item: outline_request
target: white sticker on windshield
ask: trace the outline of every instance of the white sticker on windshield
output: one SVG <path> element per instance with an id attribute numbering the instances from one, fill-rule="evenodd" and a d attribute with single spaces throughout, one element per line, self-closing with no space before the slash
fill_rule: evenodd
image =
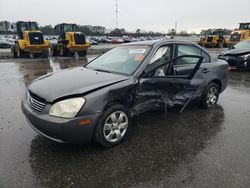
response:
<path id="1" fill-rule="evenodd" d="M 146 49 L 133 49 L 129 51 L 129 54 L 144 54 L 146 51 Z"/>

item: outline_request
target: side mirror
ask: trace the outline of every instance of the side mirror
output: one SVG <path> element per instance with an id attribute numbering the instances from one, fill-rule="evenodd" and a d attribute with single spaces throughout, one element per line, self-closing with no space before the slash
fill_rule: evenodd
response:
<path id="1" fill-rule="evenodd" d="M 233 46 L 231 46 L 227 49 L 230 50 L 235 49 L 235 47 Z"/>

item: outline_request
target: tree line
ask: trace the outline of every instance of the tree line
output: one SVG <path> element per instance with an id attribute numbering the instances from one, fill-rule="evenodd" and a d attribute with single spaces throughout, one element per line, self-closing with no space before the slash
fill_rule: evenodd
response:
<path id="1" fill-rule="evenodd" d="M 82 25 L 77 25 L 77 30 L 82 32 L 86 35 L 91 36 L 115 36 L 120 37 L 125 35 L 137 37 L 150 36 L 155 37 L 168 35 L 171 36 L 179 35 L 177 36 L 185 36 L 196 35 L 196 33 L 194 32 L 188 33 L 188 32 L 184 30 L 177 33 L 174 29 L 169 29 L 167 33 L 149 31 L 145 31 L 138 28 L 135 32 L 131 32 L 127 31 L 123 28 L 118 28 L 110 30 L 102 26 Z M 15 23 L 10 22 L 5 20 L 6 21 L 0 21 L 0 34 L 6 34 L 4 35 L 12 34 L 16 34 L 16 32 Z M 52 25 L 48 25 L 42 26 L 40 24 L 39 29 L 44 35 L 55 35 L 55 31 L 53 26 Z M 201 30 L 200 35 L 203 35 L 207 33 L 211 33 L 216 29 L 209 29 L 205 30 Z M 221 29 L 219 30 L 223 30 L 223 31 L 225 35 L 228 35 L 233 31 L 229 29 Z"/>
<path id="2" fill-rule="evenodd" d="M 136 37 L 145 36 L 160 36 L 167 35 L 164 33 L 150 31 L 149 32 L 138 29 L 134 32 L 129 32 L 127 31 L 123 28 L 118 28 L 111 30 L 109 30 L 102 26 L 82 25 L 77 25 L 77 31 L 83 32 L 85 35 L 92 36 L 115 36 L 120 37 L 126 35 L 138 36 Z M 10 22 L 5 20 L 6 21 L 0 21 L 0 34 L 6 34 L 4 35 L 12 34 L 16 34 L 16 27 L 15 23 Z M 53 26 L 51 25 L 47 25 L 43 26 L 39 25 L 39 30 L 45 35 L 55 35 L 55 31 Z"/>

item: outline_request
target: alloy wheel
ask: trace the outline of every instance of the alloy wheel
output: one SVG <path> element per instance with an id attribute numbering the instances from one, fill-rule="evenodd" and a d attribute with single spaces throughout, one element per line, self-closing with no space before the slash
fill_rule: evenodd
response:
<path id="1" fill-rule="evenodd" d="M 110 116 L 109 114 L 108 118 L 107 118 L 103 127 L 103 133 L 104 137 L 107 141 L 112 143 L 120 141 L 124 136 L 128 128 L 128 123 L 129 123 L 127 115 L 124 112 L 120 111 L 115 111 L 117 112 L 113 112 Z"/>
<path id="2" fill-rule="evenodd" d="M 206 102 L 208 106 L 214 106 L 212 105 L 216 104 L 218 97 L 218 89 L 216 87 L 212 87 L 208 90 L 207 95 Z"/>

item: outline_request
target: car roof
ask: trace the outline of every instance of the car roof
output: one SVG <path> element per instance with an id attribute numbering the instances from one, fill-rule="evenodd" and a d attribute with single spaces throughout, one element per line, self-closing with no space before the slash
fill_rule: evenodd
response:
<path id="1" fill-rule="evenodd" d="M 198 48 L 207 54 L 210 58 L 211 60 L 212 58 L 212 57 L 208 52 L 207 50 L 203 48 L 199 45 L 193 42 L 183 40 L 167 39 L 161 39 L 157 40 L 143 41 L 138 42 L 134 42 L 123 44 L 120 46 L 125 46 L 142 45 L 149 45 L 155 47 L 156 47 L 167 44 L 183 44 L 195 46 L 197 48 Z"/>
<path id="2" fill-rule="evenodd" d="M 150 40 L 146 41 L 134 42 L 123 44 L 122 46 L 140 45 L 158 45 L 170 43 L 169 44 L 175 43 L 188 44 L 189 44 L 198 46 L 194 43 L 189 41 L 180 40 L 170 39 L 159 39 L 157 40 Z"/>

